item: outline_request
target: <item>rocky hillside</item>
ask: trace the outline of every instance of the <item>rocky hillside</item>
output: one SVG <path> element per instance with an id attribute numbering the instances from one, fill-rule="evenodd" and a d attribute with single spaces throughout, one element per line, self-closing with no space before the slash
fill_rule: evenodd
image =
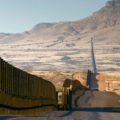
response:
<path id="1" fill-rule="evenodd" d="M 120 35 L 119 37 L 120 31 L 120 0 L 113 0 L 108 2 L 107 2 L 105 6 L 98 11 L 94 13 L 90 16 L 86 18 L 79 20 L 70 22 L 50 23 L 44 23 L 38 24 L 32 28 L 32 29 L 19 34 L 5 34 L 1 33 L 0 36 L 1 49 L 0 54 L 3 58 L 15 65 L 23 69 L 36 70 L 73 70 L 85 71 L 88 69 L 92 69 L 91 60 L 90 45 L 90 41 L 91 37 L 94 37 L 94 44 L 95 48 L 96 58 L 97 67 L 99 72 L 108 71 L 120 71 L 120 65 L 119 61 L 120 59 L 119 55 L 120 47 Z"/>
<path id="2" fill-rule="evenodd" d="M 57 89 L 62 88 L 62 87 L 65 83 L 65 81 L 70 79 L 71 80 L 76 81 L 76 80 L 80 82 L 81 85 L 82 83 L 82 86 L 88 87 L 87 84 L 87 73 L 85 72 L 74 72 L 70 71 L 72 72 L 65 71 L 67 72 L 59 71 L 26 71 L 31 74 L 36 75 L 50 81 L 54 84 Z M 114 92 L 118 94 L 119 96 L 120 94 L 120 73 L 97 73 L 99 74 L 95 74 L 92 76 L 92 80 L 95 79 L 97 85 L 97 89 L 100 91 L 105 91 Z"/>

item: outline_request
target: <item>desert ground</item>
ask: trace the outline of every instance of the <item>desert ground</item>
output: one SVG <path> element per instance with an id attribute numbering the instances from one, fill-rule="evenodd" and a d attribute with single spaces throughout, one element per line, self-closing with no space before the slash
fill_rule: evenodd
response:
<path id="1" fill-rule="evenodd" d="M 111 120 L 109 119 L 114 120 L 120 120 L 120 113 L 104 112 L 93 112 L 77 111 L 70 111 L 72 112 L 66 111 L 53 111 L 55 112 L 51 112 L 45 113 L 39 116 L 31 116 L 27 117 L 23 116 L 0 116 L 0 119 L 3 120 Z"/>

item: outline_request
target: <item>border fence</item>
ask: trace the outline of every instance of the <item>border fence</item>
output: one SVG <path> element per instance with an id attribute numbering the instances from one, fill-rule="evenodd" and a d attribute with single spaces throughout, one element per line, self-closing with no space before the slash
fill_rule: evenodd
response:
<path id="1" fill-rule="evenodd" d="M 53 109 L 55 109 L 57 104 L 56 101 L 56 91 L 55 87 L 52 83 L 48 81 L 43 79 L 43 78 L 32 75 L 22 70 L 21 70 L 6 62 L 2 59 L 0 57 L 0 114 L 4 108 L 7 113 L 15 113 L 12 111 L 16 110 L 18 112 L 15 112 L 16 114 L 19 113 L 19 110 L 24 110 L 22 111 L 29 109 L 38 108 L 42 107 L 42 109 L 44 108 L 47 110 L 46 108 Z M 21 112 L 20 114 L 24 113 L 25 112 Z M 44 111 L 46 110 L 41 110 Z M 33 111 L 29 112 L 30 113 Z"/>

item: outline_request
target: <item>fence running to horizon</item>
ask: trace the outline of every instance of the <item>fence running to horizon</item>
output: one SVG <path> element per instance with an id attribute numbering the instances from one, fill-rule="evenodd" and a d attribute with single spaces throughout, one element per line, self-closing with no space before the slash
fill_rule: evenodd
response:
<path id="1" fill-rule="evenodd" d="M 20 98 L 29 100 L 42 100 L 43 102 L 39 104 L 42 105 L 52 104 L 56 105 L 56 91 L 55 87 L 52 83 L 48 81 L 43 79 L 43 78 L 32 75 L 13 66 L 9 64 L 2 59 L 0 57 L 0 93 L 11 96 L 16 98 Z M 2 104 L 1 102 L 0 104 Z M 17 104 L 19 104 L 18 102 Z M 15 108 L 15 105 L 14 106 Z"/>

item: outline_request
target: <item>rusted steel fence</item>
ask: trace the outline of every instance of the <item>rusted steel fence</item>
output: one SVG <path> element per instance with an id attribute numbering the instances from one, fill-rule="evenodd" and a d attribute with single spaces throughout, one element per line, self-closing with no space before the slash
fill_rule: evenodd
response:
<path id="1" fill-rule="evenodd" d="M 56 105 L 56 91 L 55 87 L 52 83 L 48 81 L 43 79 L 43 78 L 32 75 L 11 65 L 0 58 L 0 92 L 1 92 L 10 96 L 16 97 L 24 99 L 37 100 L 43 100 L 43 102 L 39 104 L 41 105 L 44 104 L 44 105 L 48 103 L 51 104 Z"/>

